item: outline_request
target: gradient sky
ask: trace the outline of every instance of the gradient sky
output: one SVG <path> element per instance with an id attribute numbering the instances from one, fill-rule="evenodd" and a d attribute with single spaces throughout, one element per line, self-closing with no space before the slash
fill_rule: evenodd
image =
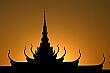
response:
<path id="1" fill-rule="evenodd" d="M 71 61 L 76 60 L 79 56 L 78 50 L 80 49 L 82 54 L 79 65 L 95 65 L 99 64 L 103 61 L 103 57 L 102 56 L 104 52 L 106 58 L 106 62 L 104 64 L 104 69 L 110 68 L 110 0 L 45 0 L 46 13 L 46 17 L 48 32 L 49 41 L 51 45 L 57 52 L 57 44 L 59 44 L 60 50 L 58 57 L 62 56 L 64 52 L 63 48 L 66 47 L 67 53 L 65 57 L 65 61 Z M 9 48 L 11 51 L 11 57 L 16 61 L 26 61 L 26 59 L 23 53 L 24 47 L 27 46 L 27 51 L 26 51 L 29 56 L 32 57 L 32 55 L 30 51 L 31 44 L 33 44 L 33 50 L 35 50 L 37 46 L 39 46 L 41 41 L 40 41 L 42 36 L 43 16 L 44 4 L 44 0 L 0 0 L 0 65 L 3 66 L 10 65 L 7 55 Z"/>

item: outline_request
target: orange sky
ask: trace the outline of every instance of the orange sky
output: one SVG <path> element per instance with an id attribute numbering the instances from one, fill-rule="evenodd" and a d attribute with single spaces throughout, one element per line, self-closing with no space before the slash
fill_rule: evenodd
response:
<path id="1" fill-rule="evenodd" d="M 62 56 L 64 52 L 63 48 L 65 45 L 67 52 L 67 53 L 65 57 L 65 61 L 72 61 L 78 58 L 79 54 L 78 51 L 80 48 L 82 55 L 79 65 L 92 65 L 99 64 L 103 61 L 103 57 L 102 56 L 104 52 L 106 58 L 106 62 L 104 64 L 104 69 L 108 68 L 110 69 L 110 23 L 110 1 L 108 0 L 45 0 L 46 13 L 46 17 L 48 32 L 49 41 L 51 45 L 57 52 L 57 45 L 58 43 L 60 48 L 59 57 L 61 57 Z M 33 49 L 34 51 L 38 45 L 39 47 L 42 35 L 43 17 L 43 10 L 44 1 L 42 0 L 0 0 L 0 64 L 1 66 L 6 65 L 10 65 L 7 55 L 9 48 L 11 51 L 11 56 L 14 60 L 19 61 L 26 61 L 25 57 L 23 53 L 24 47 L 27 46 L 27 54 L 31 57 L 33 56 L 32 55 L 30 51 L 31 44 L 33 44 Z"/>

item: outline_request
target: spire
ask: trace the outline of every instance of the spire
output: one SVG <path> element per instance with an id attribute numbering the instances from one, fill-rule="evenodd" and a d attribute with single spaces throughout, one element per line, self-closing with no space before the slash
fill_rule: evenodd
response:
<path id="1" fill-rule="evenodd" d="M 46 27 L 46 23 L 45 14 L 45 5 L 44 7 L 44 24 Z"/>
<path id="2" fill-rule="evenodd" d="M 45 9 L 45 5 L 44 7 L 44 22 L 42 35 L 42 39 L 41 39 L 43 46 L 45 42 L 45 44 L 47 44 L 49 40 L 47 34 L 48 34 L 47 29 L 46 22 Z"/>
<path id="3" fill-rule="evenodd" d="M 47 33 L 48 35 L 47 30 L 46 21 L 45 10 L 45 6 L 44 9 L 44 22 L 42 35 L 46 37 L 47 37 Z"/>

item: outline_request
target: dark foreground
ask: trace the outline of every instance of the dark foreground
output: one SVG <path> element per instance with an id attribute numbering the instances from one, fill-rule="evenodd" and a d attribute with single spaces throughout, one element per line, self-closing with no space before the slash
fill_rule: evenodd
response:
<path id="1" fill-rule="evenodd" d="M 11 66 L 1 66 L 0 69 L 0 73 L 110 73 L 110 70 L 108 69 L 98 70 L 94 70 L 90 69 L 92 70 L 86 70 L 78 68 L 80 69 L 76 70 L 78 69 L 72 69 L 60 67 L 50 67 L 46 66 L 48 67 L 43 66 L 45 67 L 40 66 L 37 68 L 33 67 L 29 68 L 30 67 L 24 68 L 25 67 L 15 68 Z"/>

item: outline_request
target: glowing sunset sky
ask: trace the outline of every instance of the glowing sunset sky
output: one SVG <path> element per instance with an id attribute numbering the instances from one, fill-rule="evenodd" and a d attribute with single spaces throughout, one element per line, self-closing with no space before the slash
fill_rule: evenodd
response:
<path id="1" fill-rule="evenodd" d="M 46 20 L 47 24 L 49 41 L 51 45 L 57 52 L 57 45 L 58 43 L 60 48 L 59 57 L 60 57 L 64 54 L 64 50 L 63 49 L 65 45 L 67 52 L 67 53 L 65 57 L 65 61 L 71 61 L 76 60 L 79 56 L 78 50 L 80 49 L 82 54 L 79 65 L 95 65 L 100 64 L 103 60 L 103 54 L 104 52 L 106 58 L 106 62 L 104 64 L 104 69 L 109 68 L 110 70 L 110 0 L 45 0 L 46 14 Z M 9 60 L 7 56 L 9 48 L 11 51 L 11 57 L 16 61 L 26 61 L 26 59 L 23 53 L 25 45 L 26 47 L 27 45 L 27 49 L 26 51 L 29 56 L 32 57 L 32 55 L 30 51 L 31 44 L 33 44 L 33 49 L 34 51 L 38 45 L 39 47 L 41 40 L 42 34 L 43 19 L 44 1 L 42 0 L 0 0 L 0 65 L 3 66 L 10 65 Z"/>

